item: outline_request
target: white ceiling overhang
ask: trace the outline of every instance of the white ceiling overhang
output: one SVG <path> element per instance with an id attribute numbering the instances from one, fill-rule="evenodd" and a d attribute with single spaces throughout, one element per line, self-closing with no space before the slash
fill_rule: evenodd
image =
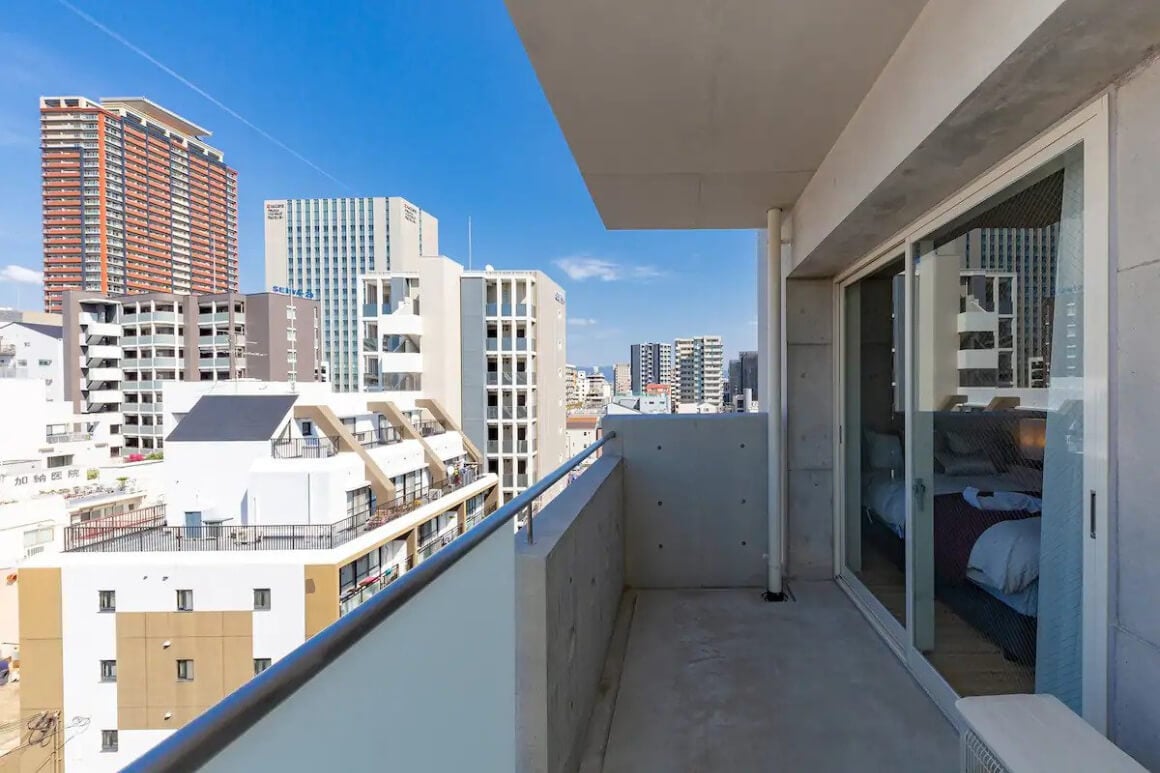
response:
<path id="1" fill-rule="evenodd" d="M 763 227 L 769 206 L 792 206 L 913 22 L 926 0 L 507 0 L 507 5 L 544 90 L 606 226 L 613 229 Z"/>

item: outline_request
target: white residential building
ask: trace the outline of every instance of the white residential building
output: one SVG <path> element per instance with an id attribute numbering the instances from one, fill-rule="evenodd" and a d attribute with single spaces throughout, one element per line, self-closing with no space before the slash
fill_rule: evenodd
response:
<path id="1" fill-rule="evenodd" d="M 564 372 L 565 390 L 565 406 L 570 410 L 582 406 L 586 396 L 587 380 L 583 370 L 566 363 Z"/>
<path id="2" fill-rule="evenodd" d="M 401 197 L 355 197 L 351 198 L 269 200 L 265 202 L 265 276 L 267 287 L 282 287 L 311 294 L 319 300 L 324 353 L 329 363 L 329 375 L 339 392 L 360 390 L 359 363 L 362 341 L 360 334 L 359 276 L 380 272 L 417 272 L 419 255 L 439 255 L 438 220 Z"/>
<path id="3" fill-rule="evenodd" d="M 421 392 L 439 401 L 460 422 L 465 433 L 486 453 L 488 470 L 500 476 L 503 499 L 512 497 L 565 460 L 565 310 L 563 290 L 544 273 L 536 271 L 468 271 L 447 257 L 422 257 L 414 270 L 364 275 L 358 286 L 357 304 L 362 311 L 359 328 L 358 382 L 362 388 L 408 399 Z"/>
<path id="4" fill-rule="evenodd" d="M 132 519 L 159 501 L 162 493 L 160 461 L 124 464 L 119 460 L 121 436 L 112 433 L 108 415 L 77 415 L 66 401 L 47 399 L 42 379 L 0 379 L 0 406 L 4 406 L 5 431 L 0 434 L 0 573 L 10 580 L 30 557 L 63 549 L 67 526 L 97 518 Z M 8 656 L 19 637 L 16 581 L 0 582 L 0 657 Z"/>
<path id="5" fill-rule="evenodd" d="M 40 608 L 24 617 L 34 639 L 41 620 L 56 619 L 61 635 L 57 659 L 28 658 L 22 669 L 23 684 L 62 684 L 63 716 L 87 716 L 90 730 L 71 738 L 62 751 L 65 770 L 116 771 L 453 540 L 494 505 L 497 477 L 478 473 L 480 457 L 434 401 L 390 401 L 382 394 L 329 394 L 317 387 L 293 394 L 283 385 L 247 385 L 252 394 L 231 394 L 229 385 L 189 385 L 166 390 L 179 418 L 166 440 L 165 506 L 147 520 L 127 525 L 96 520 L 68 527 L 64 552 L 31 560 L 18 579 L 22 598 L 37 598 Z M 55 588 L 45 595 L 45 579 Z"/>
<path id="6" fill-rule="evenodd" d="M 0 322 L 0 378 L 28 378 L 44 380 L 46 387 L 46 395 L 49 400 L 60 401 L 64 398 L 62 325 L 43 324 L 20 321 Z"/>
<path id="7" fill-rule="evenodd" d="M 708 403 L 720 411 L 722 407 L 724 375 L 723 339 L 718 336 L 700 336 L 691 338 L 677 338 L 673 345 L 676 379 L 675 399 L 678 405 Z"/>
<path id="8" fill-rule="evenodd" d="M 123 420 L 114 422 L 125 439 L 126 452 L 150 454 L 163 448 L 163 386 L 174 381 L 212 382 L 242 379 L 252 375 L 309 382 L 323 379 L 319 349 L 318 301 L 283 293 L 184 295 L 161 293 L 113 296 L 79 290 L 63 291 L 64 395 L 79 413 L 121 416 Z M 252 311 L 259 339 L 247 337 L 247 313 Z"/>
<path id="9" fill-rule="evenodd" d="M 612 386 L 601 371 L 594 369 L 586 378 L 587 383 L 586 394 L 586 404 L 590 407 L 599 407 L 608 404 L 612 398 L 613 394 Z"/>

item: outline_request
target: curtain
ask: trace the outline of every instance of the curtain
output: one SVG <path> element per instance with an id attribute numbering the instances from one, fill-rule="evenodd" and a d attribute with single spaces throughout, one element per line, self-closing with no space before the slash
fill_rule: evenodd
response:
<path id="1" fill-rule="evenodd" d="M 1082 713 L 1082 625 L 1084 512 L 1085 500 L 1083 469 L 1083 312 L 1084 290 L 1083 219 L 1083 150 L 1076 149 L 1066 159 L 1054 275 L 1053 304 L 1041 311 L 1043 324 L 1051 324 L 1051 341 L 1043 485 L 1043 510 L 1040 559 L 1036 679 L 1036 692 L 1053 694 L 1077 713 Z"/>

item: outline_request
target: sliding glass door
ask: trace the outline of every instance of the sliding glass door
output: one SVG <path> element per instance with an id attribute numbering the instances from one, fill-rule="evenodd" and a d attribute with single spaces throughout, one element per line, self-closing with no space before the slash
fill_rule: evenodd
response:
<path id="1" fill-rule="evenodd" d="M 1106 448 L 1107 264 L 1099 234 L 1106 226 L 1100 185 L 1105 155 L 1077 130 L 995 179 L 906 238 L 904 257 L 884 257 L 840 286 L 840 472 L 837 516 L 842 576 L 936 697 L 1040 692 L 1053 694 L 1102 730 L 1106 708 L 1107 535 L 1100 528 L 1107 474 Z"/>

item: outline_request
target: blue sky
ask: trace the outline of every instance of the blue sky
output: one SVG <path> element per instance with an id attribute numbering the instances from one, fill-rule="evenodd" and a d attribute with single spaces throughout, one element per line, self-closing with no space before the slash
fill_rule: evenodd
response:
<path id="1" fill-rule="evenodd" d="M 68 1 L 212 96 L 209 100 L 87 21 L 59 0 L 0 0 L 0 204 L 0 304 L 39 308 L 40 286 L 26 281 L 41 268 L 37 99 L 40 95 L 147 96 L 214 132 L 210 140 L 239 172 L 239 229 L 242 291 L 263 289 L 262 201 L 267 198 L 366 195 L 402 195 L 439 218 L 442 253 L 467 263 L 467 217 L 471 215 L 475 266 L 543 269 L 568 291 L 569 360 L 581 366 L 627 360 L 630 342 L 703 334 L 724 335 L 727 355 L 756 347 L 755 238 L 752 231 L 615 232 L 604 229 L 501 0 L 438 0 L 245 3 L 234 0 L 193 0 L 184 4 Z M 309 161 L 304 162 L 263 135 L 263 131 Z"/>

